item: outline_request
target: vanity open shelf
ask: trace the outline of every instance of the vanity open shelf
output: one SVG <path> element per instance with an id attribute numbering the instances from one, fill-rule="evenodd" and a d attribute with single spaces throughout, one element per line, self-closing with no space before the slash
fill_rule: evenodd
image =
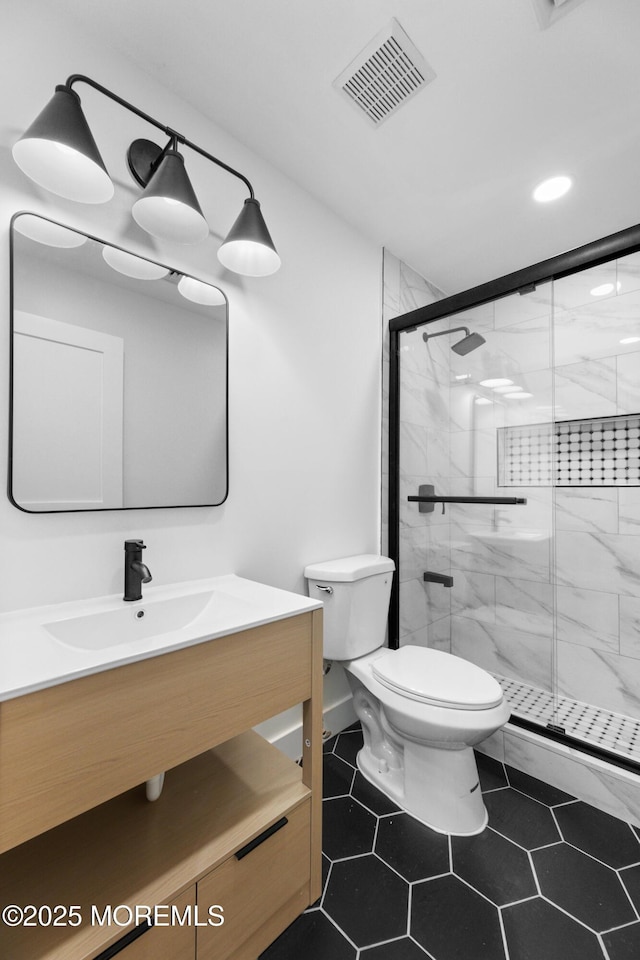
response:
<path id="1" fill-rule="evenodd" d="M 303 612 L 17 696 L 0 703 L 0 848 L 0 905 L 79 906 L 82 922 L 76 926 L 0 927 L 0 955 L 15 960 L 87 960 L 120 955 L 125 960 L 254 960 L 321 892 L 322 612 L 318 604 L 299 597 Z M 156 925 L 127 944 L 122 940 L 137 924 L 92 924 L 94 904 L 101 917 L 107 905 L 162 907 L 174 903 L 182 916 L 191 903 L 201 924 Z M 250 728 L 297 704 L 302 704 L 303 766 L 297 765 Z M 146 800 L 144 781 L 167 770 L 162 796 L 152 804 Z M 224 923 L 208 923 L 207 909 L 218 904 L 223 908 Z"/>
<path id="2" fill-rule="evenodd" d="M 122 952 L 123 960 L 135 949 L 166 960 L 193 958 L 199 958 L 256 957 L 316 896 L 311 879 L 310 810 L 313 792 L 302 781 L 302 769 L 251 730 L 167 772 L 162 798 L 151 804 L 146 801 L 144 787 L 138 787 L 2 855 L 0 885 L 2 903 L 80 905 L 83 922 L 79 927 L 3 928 L 3 956 L 16 960 L 80 960 L 95 956 L 126 933 L 127 927 L 91 925 L 92 904 L 102 917 L 106 905 L 158 905 L 198 903 L 198 922 L 207 922 L 208 907 L 223 906 L 224 925 L 154 927 Z M 233 854 L 284 817 L 289 822 L 239 860 Z M 178 946 L 167 949 L 173 937 Z"/>

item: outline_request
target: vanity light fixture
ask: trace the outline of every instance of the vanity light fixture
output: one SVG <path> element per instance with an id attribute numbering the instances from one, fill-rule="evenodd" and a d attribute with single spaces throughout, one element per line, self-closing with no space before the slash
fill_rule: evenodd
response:
<path id="1" fill-rule="evenodd" d="M 133 159 L 130 147 L 129 165 L 132 175 L 144 190 L 142 195 L 133 205 L 132 214 L 139 226 L 156 238 L 176 241 L 182 243 L 194 243 L 204 241 L 209 234 L 209 229 L 185 168 L 184 159 L 177 149 L 177 141 L 175 136 L 161 157 L 153 161 L 141 160 L 139 166 Z M 151 170 L 156 162 L 155 171 L 147 177 L 146 170 Z M 142 141 L 154 148 L 152 141 Z M 142 175 L 136 175 L 142 169 Z"/>
<path id="2" fill-rule="evenodd" d="M 170 272 L 168 268 L 115 247 L 104 245 L 102 251 L 102 255 L 106 263 L 121 274 L 137 279 L 154 280 L 163 278 Z"/>
<path id="3" fill-rule="evenodd" d="M 73 86 L 81 81 L 163 132 L 169 139 L 164 148 L 147 139 L 135 139 L 129 148 L 127 156 L 130 173 L 144 191 L 133 207 L 133 217 L 142 228 L 156 237 L 184 243 L 198 242 L 208 237 L 209 229 L 188 176 L 179 147 L 191 149 L 242 181 L 249 192 L 239 215 L 218 251 L 218 259 L 227 269 L 249 276 L 264 276 L 274 273 L 281 263 L 249 180 L 241 173 L 87 76 L 75 74 L 67 79 L 66 84 L 56 86 L 53 97 L 14 146 L 13 158 L 24 173 L 41 186 L 65 198 L 84 203 L 104 203 L 114 195 L 114 187 L 82 110 L 80 99 Z"/>
<path id="4" fill-rule="evenodd" d="M 53 222 L 39 217 L 25 214 L 15 219 L 15 229 L 23 235 L 37 242 L 50 246 L 69 249 L 81 246 L 89 239 L 84 235 Z"/>
<path id="5" fill-rule="evenodd" d="M 223 305 L 226 301 L 225 296 L 219 288 L 213 285 L 179 273 L 161 265 L 123 250 L 104 244 L 101 255 L 107 264 L 121 274 L 135 279 L 146 280 L 158 280 L 167 277 L 171 282 L 175 283 L 179 292 L 184 298 L 201 305 L 210 306 Z"/>
<path id="6" fill-rule="evenodd" d="M 212 306 L 225 304 L 225 297 L 221 290 L 215 286 L 196 279 L 189 276 L 182 276 L 177 285 L 178 289 L 182 296 L 191 301 L 203 305 Z"/>

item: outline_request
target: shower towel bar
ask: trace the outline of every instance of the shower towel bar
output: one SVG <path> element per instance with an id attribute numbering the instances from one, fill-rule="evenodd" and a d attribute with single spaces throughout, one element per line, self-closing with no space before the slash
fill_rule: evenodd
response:
<path id="1" fill-rule="evenodd" d="M 407 497 L 408 501 L 423 503 L 466 503 L 489 504 L 527 504 L 526 498 L 508 497 L 489 497 L 457 496 L 410 496 Z"/>

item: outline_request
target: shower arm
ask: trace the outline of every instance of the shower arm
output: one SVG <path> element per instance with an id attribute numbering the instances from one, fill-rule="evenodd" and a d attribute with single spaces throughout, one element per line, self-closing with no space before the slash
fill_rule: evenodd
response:
<path id="1" fill-rule="evenodd" d="M 448 330 L 439 331 L 431 334 L 423 331 L 423 339 L 426 343 L 429 339 L 445 335 L 449 335 L 461 331 L 465 331 L 466 336 L 470 336 L 470 329 L 465 326 L 459 326 L 461 327 L 452 328 Z"/>

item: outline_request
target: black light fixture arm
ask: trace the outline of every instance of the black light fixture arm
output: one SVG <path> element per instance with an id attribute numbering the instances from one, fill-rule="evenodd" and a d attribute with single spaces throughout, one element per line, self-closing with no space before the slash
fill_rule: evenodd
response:
<path id="1" fill-rule="evenodd" d="M 255 198 L 253 187 L 248 179 L 241 173 L 206 151 L 171 128 L 165 125 L 89 77 L 81 74 L 74 74 L 68 78 L 65 85 L 67 89 L 72 90 L 73 84 L 81 82 L 85 83 L 115 102 L 165 133 L 170 139 L 170 144 L 165 149 L 169 149 L 174 141 L 188 147 L 242 181 L 246 185 L 251 199 Z"/>

